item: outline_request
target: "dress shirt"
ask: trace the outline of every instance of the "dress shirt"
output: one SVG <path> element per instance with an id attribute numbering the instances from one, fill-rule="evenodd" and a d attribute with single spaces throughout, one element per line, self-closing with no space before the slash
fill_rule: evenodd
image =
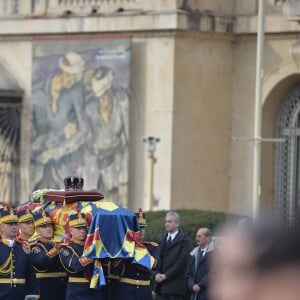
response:
<path id="1" fill-rule="evenodd" d="M 168 233 L 167 238 L 167 242 L 169 239 L 170 236 L 171 238 L 171 240 L 172 242 L 178 233 L 178 229 L 177 231 L 172 233 Z"/>

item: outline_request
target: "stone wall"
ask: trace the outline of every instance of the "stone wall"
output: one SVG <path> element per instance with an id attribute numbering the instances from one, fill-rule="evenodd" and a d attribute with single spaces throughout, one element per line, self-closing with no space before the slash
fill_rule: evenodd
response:
<path id="1" fill-rule="evenodd" d="M 176 38 L 175 63 L 174 98 L 172 156 L 172 208 L 192 208 L 196 207 L 201 209 L 226 211 L 228 207 L 229 165 L 230 119 L 232 85 L 232 43 L 231 36 L 208 35 L 202 34 L 192 37 L 187 34 Z"/>
<path id="2" fill-rule="evenodd" d="M 292 46 L 297 39 L 297 35 L 285 35 L 278 39 L 276 35 L 266 36 L 264 59 L 264 94 L 263 99 L 264 103 L 263 114 L 263 137 L 268 138 L 276 138 L 276 124 L 280 107 L 287 93 L 299 79 L 299 71 L 291 54 Z M 236 42 L 233 59 L 234 70 L 233 77 L 234 86 L 233 87 L 232 110 L 231 120 L 232 132 L 232 136 L 253 138 L 254 115 L 255 81 L 256 41 L 255 37 L 244 37 L 239 38 Z M 235 212 L 241 212 L 251 214 L 252 208 L 252 185 L 253 142 L 249 141 L 231 141 L 231 157 L 230 206 L 230 211 Z M 262 150 L 262 174 L 261 178 L 262 188 L 262 213 L 272 213 L 274 208 L 275 160 L 275 143 L 263 143 Z"/>

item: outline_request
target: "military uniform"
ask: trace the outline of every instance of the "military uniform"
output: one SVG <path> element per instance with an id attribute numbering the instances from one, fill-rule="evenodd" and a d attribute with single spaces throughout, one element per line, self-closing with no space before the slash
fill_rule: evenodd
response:
<path id="1" fill-rule="evenodd" d="M 73 238 L 72 237 L 71 242 L 61 245 L 59 249 L 59 257 L 62 264 L 64 268 L 67 272 L 69 276 L 66 295 L 66 300 L 84 300 L 95 299 L 99 300 L 103 299 L 102 294 L 102 289 L 94 289 L 90 288 L 90 281 L 86 278 L 91 277 L 93 268 L 92 264 L 93 260 L 89 258 L 83 258 L 82 256 L 84 248 L 84 241 L 80 241 Z M 70 215 L 69 222 L 69 227 L 78 227 L 87 226 L 84 214 L 76 214 Z"/>
<path id="2" fill-rule="evenodd" d="M 11 300 L 24 300 L 25 296 L 31 294 L 37 294 L 37 286 L 32 262 L 32 258 L 30 254 L 30 245 L 25 241 L 18 239 L 13 240 L 3 239 L 0 242 L 0 299 Z M 0 223 L 17 223 L 18 220 L 16 215 L 11 211 L 5 209 L 1 211 Z"/>
<path id="3" fill-rule="evenodd" d="M 151 280 L 152 274 L 151 270 L 145 268 L 137 264 L 132 264 L 132 260 L 124 260 L 124 265 L 122 274 L 119 278 L 119 282 L 114 295 L 114 300 L 120 300 L 124 299 L 131 300 L 152 300 Z M 158 244 L 151 242 L 142 242 L 147 249 L 150 254 L 157 260 L 158 255 L 157 248 Z M 145 216 L 141 210 L 137 214 L 139 224 L 141 229 L 147 227 Z"/>
<path id="4" fill-rule="evenodd" d="M 32 253 L 34 269 L 35 269 L 40 292 L 41 300 L 65 300 L 66 291 L 68 278 L 66 272 L 63 268 L 60 262 L 58 254 L 58 247 L 51 240 L 41 237 L 35 243 L 32 247 Z M 47 213 L 41 212 L 34 215 L 35 226 L 37 227 L 46 224 L 52 224 L 52 221 Z"/>
<path id="5" fill-rule="evenodd" d="M 119 279 L 122 274 L 124 271 L 125 265 L 124 260 L 120 259 L 104 259 L 106 260 L 101 260 L 104 276 L 105 276 L 106 286 L 101 287 L 103 291 L 103 299 L 109 300 L 113 300 L 116 299 L 117 289 L 119 285 Z"/>

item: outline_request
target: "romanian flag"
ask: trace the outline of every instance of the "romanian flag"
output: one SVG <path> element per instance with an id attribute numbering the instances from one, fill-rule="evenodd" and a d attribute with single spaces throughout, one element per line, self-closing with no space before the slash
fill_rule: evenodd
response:
<path id="1" fill-rule="evenodd" d="M 87 238 L 85 244 L 85 248 L 83 256 L 95 259 L 113 259 L 118 258 L 120 259 L 131 258 L 133 263 L 138 264 L 149 270 L 153 267 L 155 260 L 149 253 L 144 245 L 140 241 L 140 232 L 138 222 L 135 214 L 128 210 L 111 202 L 102 201 L 97 204 L 97 210 L 93 215 L 93 219 L 89 229 Z M 103 283 L 104 279 L 100 269 L 99 271 L 94 269 L 94 271 L 90 287 L 93 288 L 99 288 Z"/>
<path id="2" fill-rule="evenodd" d="M 140 265 L 150 271 L 156 261 L 149 253 L 146 247 L 140 241 L 140 231 L 136 215 L 132 212 L 110 201 L 101 200 L 97 201 L 78 201 L 70 203 L 50 201 L 45 194 L 50 190 L 43 190 L 41 191 L 36 191 L 31 201 L 22 205 L 22 210 L 26 207 L 30 208 L 34 211 L 42 208 L 48 212 L 54 224 L 54 242 L 61 242 L 68 239 L 68 216 L 75 211 L 80 211 L 86 214 L 87 220 L 90 226 L 85 244 L 83 256 L 94 259 L 94 266 L 90 286 L 92 288 L 98 288 L 106 284 L 101 263 L 101 259 L 132 259 L 132 263 Z"/>

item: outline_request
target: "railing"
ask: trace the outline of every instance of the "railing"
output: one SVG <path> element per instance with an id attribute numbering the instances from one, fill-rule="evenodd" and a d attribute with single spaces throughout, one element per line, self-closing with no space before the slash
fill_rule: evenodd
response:
<path id="1" fill-rule="evenodd" d="M 118 11 L 127 10 L 138 10 L 143 9 L 144 0 L 54 0 L 50 0 L 48 4 L 47 11 L 48 14 L 74 13 L 75 14 L 83 14 L 85 15 L 91 13 L 110 13 Z"/>
<path id="2" fill-rule="evenodd" d="M 149 7 L 145 6 L 145 1 L 148 4 L 153 1 L 155 2 L 160 0 L 0 0 L 0 18 L 10 17 L 17 18 L 15 17 L 34 16 L 51 16 L 55 15 L 59 16 L 65 14 L 84 15 L 99 13 L 111 13 L 119 11 L 127 11 L 149 9 Z"/>

